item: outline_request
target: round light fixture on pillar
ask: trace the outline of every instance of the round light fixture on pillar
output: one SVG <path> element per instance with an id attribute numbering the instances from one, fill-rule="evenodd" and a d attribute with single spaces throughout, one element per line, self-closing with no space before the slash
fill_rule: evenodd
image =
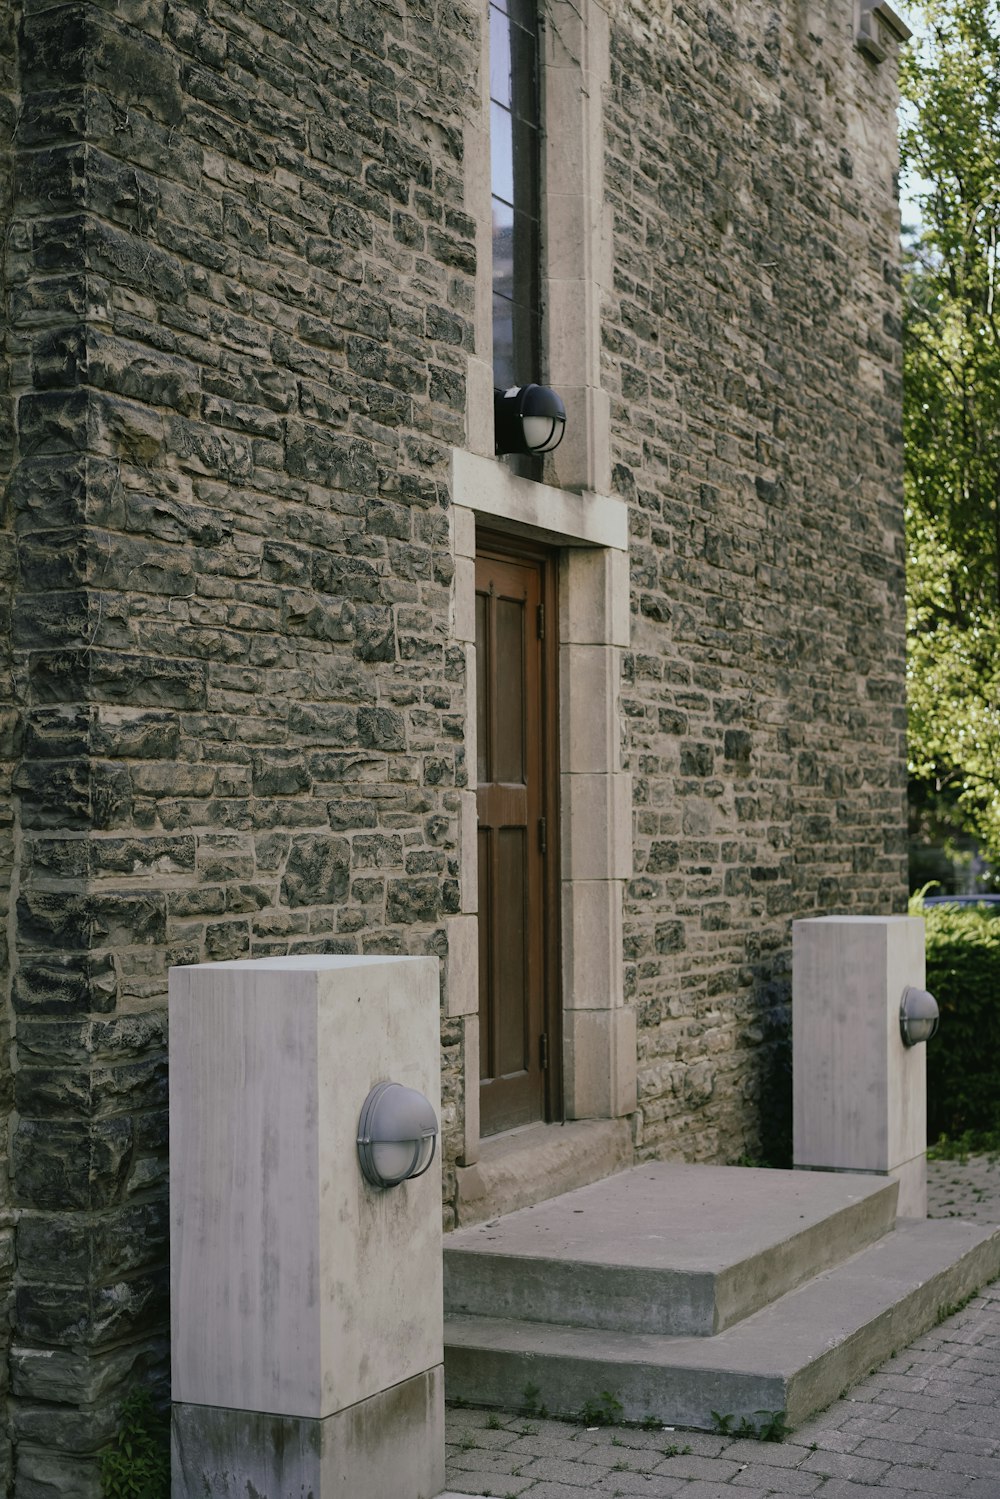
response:
<path id="1" fill-rule="evenodd" d="M 900 1026 L 904 1044 L 909 1047 L 929 1040 L 937 1032 L 939 1021 L 939 1007 L 933 996 L 926 990 L 908 986 L 903 993 L 900 1010 Z"/>
<path id="2" fill-rule="evenodd" d="M 376 1085 L 367 1096 L 360 1115 L 357 1140 L 360 1167 L 367 1181 L 376 1187 L 387 1188 L 415 1178 L 427 1171 L 433 1161 L 438 1133 L 438 1124 L 431 1102 L 419 1091 L 391 1082 L 383 1082 Z"/>
<path id="3" fill-rule="evenodd" d="M 561 397 L 550 387 L 533 384 L 494 392 L 495 450 L 497 454 L 522 454 L 539 455 L 552 451 L 559 445 L 565 431 L 566 411 Z"/>

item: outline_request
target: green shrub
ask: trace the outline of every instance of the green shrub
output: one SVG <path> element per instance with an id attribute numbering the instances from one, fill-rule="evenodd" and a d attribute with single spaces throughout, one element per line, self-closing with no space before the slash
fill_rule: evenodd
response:
<path id="1" fill-rule="evenodd" d="M 141 1389 L 132 1392 L 123 1405 L 120 1427 L 113 1446 L 104 1452 L 101 1459 L 101 1487 L 105 1499 L 169 1499 L 170 1483 L 169 1421 L 157 1412 L 148 1393 Z"/>
<path id="2" fill-rule="evenodd" d="M 927 986 L 937 999 L 941 1013 L 940 1030 L 927 1046 L 928 1137 L 932 1142 L 944 1133 L 954 1139 L 968 1131 L 992 1132 L 1000 1125 L 1000 918 L 975 907 L 940 906 L 924 907 L 917 897 L 911 904 L 911 912 L 924 916 L 926 931 Z"/>

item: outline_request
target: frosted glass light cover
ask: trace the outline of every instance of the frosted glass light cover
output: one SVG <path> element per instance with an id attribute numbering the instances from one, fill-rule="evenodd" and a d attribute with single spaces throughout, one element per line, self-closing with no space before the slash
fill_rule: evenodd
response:
<path id="1" fill-rule="evenodd" d="M 546 416 L 524 416 L 523 421 L 523 428 L 525 444 L 531 452 L 544 452 L 557 445 L 551 441 L 558 429 L 558 424 L 553 418 Z"/>
<path id="2" fill-rule="evenodd" d="M 409 1176 L 416 1162 L 419 1152 L 413 1141 L 373 1143 L 371 1149 L 372 1162 L 380 1178 L 387 1184 L 400 1182 Z"/>

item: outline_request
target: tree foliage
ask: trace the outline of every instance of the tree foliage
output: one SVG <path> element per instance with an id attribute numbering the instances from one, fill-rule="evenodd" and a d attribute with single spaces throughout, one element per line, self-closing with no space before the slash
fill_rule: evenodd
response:
<path id="1" fill-rule="evenodd" d="M 933 1141 L 943 1134 L 958 1140 L 966 1131 L 995 1136 L 1000 1126 L 1000 1007 L 996 1002 L 1000 987 L 1000 917 L 982 908 L 942 905 L 924 906 L 919 897 L 910 900 L 910 913 L 925 918 L 927 984 L 941 1006 L 941 1031 L 927 1044 L 927 1107 L 928 1139 Z"/>
<path id="2" fill-rule="evenodd" d="M 904 351 L 911 777 L 932 783 L 949 802 L 958 825 L 973 833 L 993 859 L 1000 858 L 1000 0 L 926 0 L 916 8 L 923 22 L 901 65 L 901 156 L 921 218 L 908 246 L 904 278 Z"/>

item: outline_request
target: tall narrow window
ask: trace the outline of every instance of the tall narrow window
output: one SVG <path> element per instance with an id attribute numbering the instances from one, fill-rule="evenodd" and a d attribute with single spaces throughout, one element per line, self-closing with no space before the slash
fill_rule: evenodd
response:
<path id="1" fill-rule="evenodd" d="M 493 343 L 494 383 L 501 390 L 539 380 L 541 347 L 539 293 L 540 235 L 539 217 L 540 135 L 538 22 L 535 0 L 489 0 L 490 41 L 492 209 L 493 237 Z"/>

